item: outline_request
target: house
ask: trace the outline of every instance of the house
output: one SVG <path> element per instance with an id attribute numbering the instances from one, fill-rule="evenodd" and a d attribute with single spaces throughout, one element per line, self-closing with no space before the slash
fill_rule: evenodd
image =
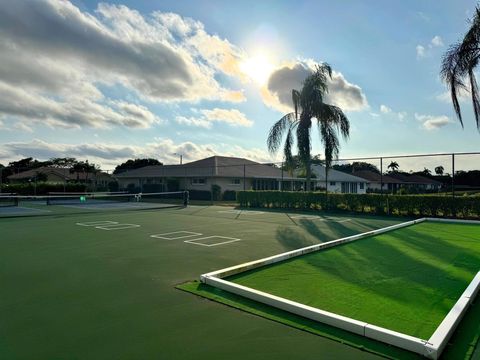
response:
<path id="1" fill-rule="evenodd" d="M 408 188 L 410 189 L 414 189 L 418 191 L 423 191 L 428 190 L 430 191 L 435 190 L 439 190 L 442 185 L 442 183 L 438 181 L 417 174 L 413 174 L 399 173 L 393 172 L 395 173 L 389 173 L 389 177 L 396 179 L 402 182 L 402 187 Z"/>
<path id="2" fill-rule="evenodd" d="M 69 168 L 60 168 L 44 166 L 38 168 L 32 169 L 14 174 L 7 177 L 10 183 L 19 183 L 33 181 L 42 181 L 53 183 L 65 183 L 69 182 L 88 183 L 92 183 L 98 186 L 106 186 L 113 180 L 112 176 L 104 172 L 99 171 L 94 173 L 76 172 L 71 172 Z"/>
<path id="3" fill-rule="evenodd" d="M 290 175 L 285 171 L 272 165 L 262 164 L 243 158 L 216 156 L 207 158 L 180 165 L 160 165 L 148 166 L 120 173 L 115 175 L 121 189 L 134 187 L 145 193 L 147 189 L 153 188 L 163 191 L 170 191 L 179 189 L 194 190 L 211 190 L 212 185 L 220 185 L 221 191 L 230 190 L 236 191 L 241 190 L 293 190 L 300 189 L 303 185 L 304 180 Z"/>
<path id="4" fill-rule="evenodd" d="M 359 177 L 368 181 L 368 189 L 374 192 L 376 191 L 380 192 L 381 190 L 390 192 L 394 193 L 402 186 L 402 181 L 398 179 L 393 178 L 387 175 L 382 176 L 378 173 L 368 170 L 360 170 L 353 173 L 355 176 Z M 383 182 L 383 188 L 382 184 Z"/>
<path id="5" fill-rule="evenodd" d="M 311 165 L 312 173 L 316 176 L 312 180 L 315 184 L 315 189 L 326 188 L 328 192 L 343 193 L 365 194 L 366 192 L 368 181 L 362 178 L 349 174 L 332 169 L 330 169 L 326 173 L 326 168 L 321 165 Z"/>

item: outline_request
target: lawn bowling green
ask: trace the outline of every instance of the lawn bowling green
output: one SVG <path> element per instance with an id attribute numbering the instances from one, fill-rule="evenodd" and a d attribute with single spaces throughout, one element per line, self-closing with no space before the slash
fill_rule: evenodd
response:
<path id="1" fill-rule="evenodd" d="M 75 358 L 249 359 L 329 358 L 344 359 L 415 358 L 413 353 L 302 318 L 246 300 L 202 284 L 189 282 L 206 273 L 277 254 L 401 223 L 406 219 L 334 215 L 310 217 L 313 213 L 262 211 L 255 214 L 228 207 L 192 206 L 183 208 L 157 210 L 82 212 L 67 214 L 55 211 L 55 206 L 46 214 L 25 217 L 14 215 L 0 219 L 0 319 L 0 358 Z M 474 354 L 479 331 L 478 325 L 468 320 L 479 313 L 477 304 L 469 309 L 443 354 L 447 358 L 455 358 L 459 354 Z M 176 286 L 200 294 L 203 298 L 180 290 Z"/>

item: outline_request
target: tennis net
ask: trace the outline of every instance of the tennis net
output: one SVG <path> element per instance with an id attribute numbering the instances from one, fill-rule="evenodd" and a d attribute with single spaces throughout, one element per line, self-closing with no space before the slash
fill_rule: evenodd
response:
<path id="1" fill-rule="evenodd" d="M 60 207 L 83 208 L 91 210 L 98 209 L 145 209 L 187 206 L 189 199 L 189 194 L 185 191 L 179 191 L 175 192 L 143 193 L 129 194 L 131 193 L 117 193 L 113 194 L 97 193 L 84 193 L 57 195 L 37 196 L 24 196 L 26 195 L 14 196 L 10 195 L 4 196 L 0 196 L 0 206 L 5 206 L 40 207 L 47 206 L 50 211 L 54 211 L 54 206 Z"/>

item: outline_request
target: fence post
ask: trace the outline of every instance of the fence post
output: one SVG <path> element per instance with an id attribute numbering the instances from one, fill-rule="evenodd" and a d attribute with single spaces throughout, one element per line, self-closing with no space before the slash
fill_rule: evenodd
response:
<path id="1" fill-rule="evenodd" d="M 281 167 L 281 178 L 280 191 L 284 192 L 283 191 L 284 171 L 283 165 L 284 166 L 283 162 L 282 160 Z"/>
<path id="2" fill-rule="evenodd" d="M 455 195 L 455 190 L 454 186 L 455 182 L 454 183 L 455 173 L 455 155 L 456 154 L 452 153 L 452 184 L 451 182 L 452 188 L 452 196 L 454 199 Z"/>
<path id="3" fill-rule="evenodd" d="M 245 192 L 246 188 L 246 166 L 247 165 L 243 164 L 243 189 Z"/>

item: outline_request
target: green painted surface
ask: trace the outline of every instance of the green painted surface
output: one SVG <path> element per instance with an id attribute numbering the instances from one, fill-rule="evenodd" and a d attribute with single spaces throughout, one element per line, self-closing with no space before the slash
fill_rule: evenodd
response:
<path id="1" fill-rule="evenodd" d="M 301 303 L 424 339 L 429 339 L 435 330 L 466 288 L 480 268 L 480 225 L 472 225 L 426 222 L 306 255 L 280 263 L 243 273 L 228 279 L 237 283 Z"/>
<path id="2" fill-rule="evenodd" d="M 263 359 L 375 359 L 379 356 L 340 342 L 303 331 L 197 297 L 174 288 L 179 284 L 198 278 L 200 274 L 312 244 L 398 223 L 404 219 L 364 217 L 351 217 L 349 222 L 293 220 L 282 212 L 268 212 L 253 216 L 246 213 L 225 213 L 228 207 L 192 207 L 185 209 L 138 211 L 80 211 L 76 214 L 66 214 L 71 210 L 53 212 L 46 216 L 0 218 L 0 359 Z M 216 235 L 240 238 L 242 241 L 224 245 L 208 247 L 184 243 L 184 239 L 167 241 L 149 236 L 174 231 L 189 231 L 202 233 L 206 236 Z M 141 225 L 136 228 L 110 231 L 79 226 L 76 222 L 111 221 Z"/>

